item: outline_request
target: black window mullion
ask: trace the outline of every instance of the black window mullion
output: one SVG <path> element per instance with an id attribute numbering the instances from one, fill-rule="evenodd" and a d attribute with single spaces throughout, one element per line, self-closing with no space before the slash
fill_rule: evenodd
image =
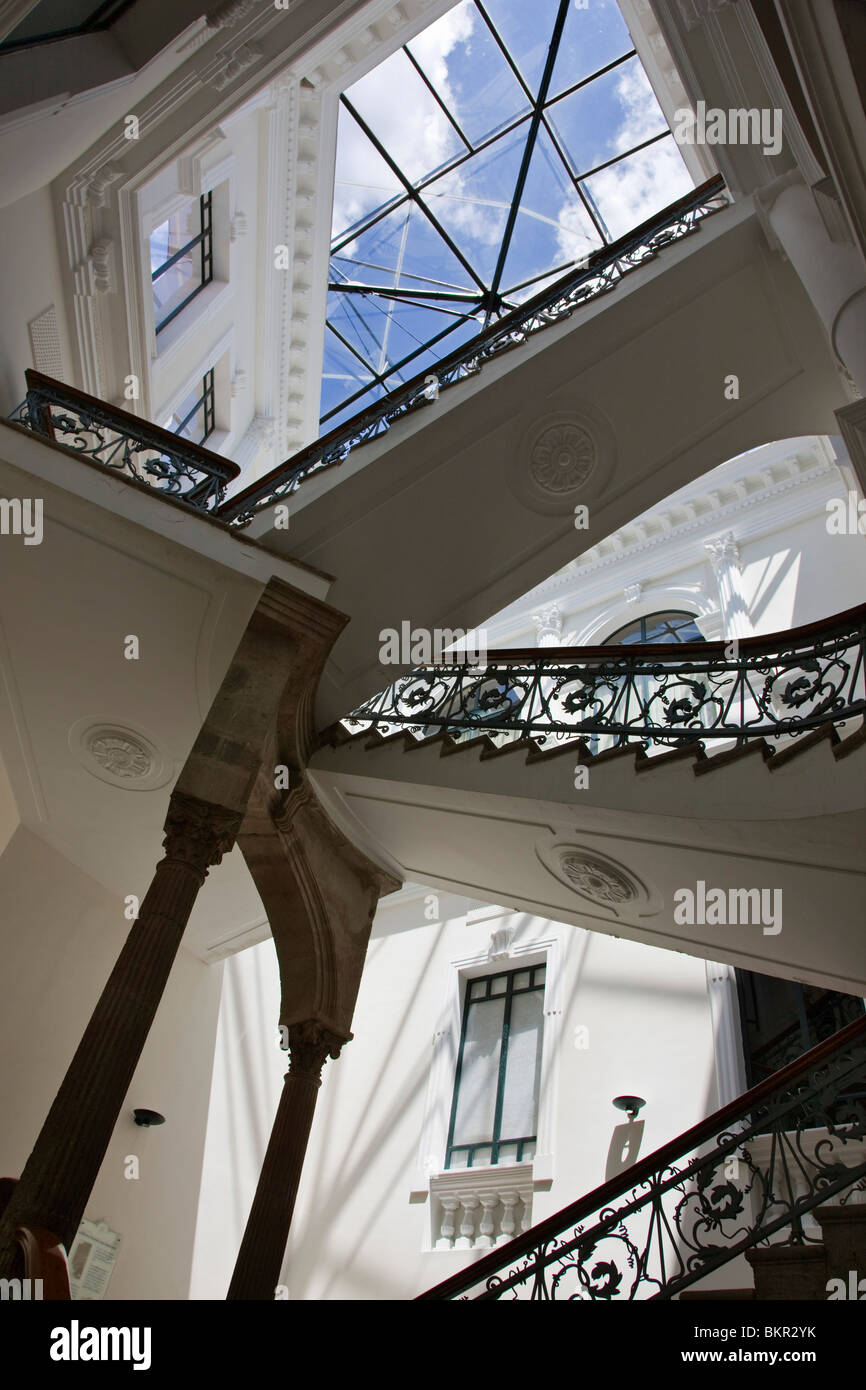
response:
<path id="1" fill-rule="evenodd" d="M 321 417 L 320 424 L 324 423 L 375 386 L 380 384 L 386 391 L 385 382 L 445 337 L 452 332 L 463 322 L 468 322 L 473 316 L 468 314 L 447 325 L 443 330 L 434 337 L 424 342 L 420 348 L 405 357 L 382 373 L 374 373 L 373 379 L 362 388 L 352 394 L 348 398 Z M 341 337 L 328 320 L 328 327 L 343 341 Z"/>
<path id="2" fill-rule="evenodd" d="M 580 89 L 606 74 L 630 59 L 636 56 L 636 49 L 632 48 L 622 55 L 607 64 L 546 101 L 544 110 L 549 110 L 553 106 Z"/>
<path id="3" fill-rule="evenodd" d="M 470 994 L 473 981 L 469 978 L 466 983 L 460 1041 L 451 1110 L 446 1150 L 446 1170 L 450 1168 L 455 1125 L 463 1064 L 465 1039 L 471 1001 Z"/>
<path id="4" fill-rule="evenodd" d="M 476 7 L 487 25 L 495 41 L 528 100 L 533 107 L 536 105 L 536 100 L 523 77 L 508 48 L 499 34 L 495 25 L 486 11 L 483 4 L 476 0 Z"/>
<path id="5" fill-rule="evenodd" d="M 578 181 L 582 182 L 587 179 L 638 152 L 669 137 L 672 133 L 670 128 L 666 128 L 657 134 L 618 154 L 576 176 Z"/>
<path id="6" fill-rule="evenodd" d="M 203 241 L 203 235 L 199 233 L 156 268 L 152 273 L 152 280 L 155 280 L 174 265 L 180 259 L 195 247 Z"/>
<path id="7" fill-rule="evenodd" d="M 560 0 L 560 5 L 550 43 L 537 98 L 533 101 L 533 112 L 514 192 L 491 285 L 491 293 L 495 296 L 498 292 L 514 229 L 521 199 L 535 149 L 543 111 L 571 0 Z"/>
<path id="8" fill-rule="evenodd" d="M 472 143 L 465 134 L 456 119 L 450 111 L 433 85 L 428 78 L 425 72 L 408 47 L 404 45 L 403 51 L 410 61 L 461 140 L 470 152 L 474 152 Z"/>
<path id="9" fill-rule="evenodd" d="M 531 112 L 524 112 L 506 125 L 492 133 L 472 148 L 423 178 L 413 187 L 409 185 L 411 196 L 403 194 L 370 215 L 368 220 L 361 219 L 350 228 L 341 233 L 340 238 L 331 245 L 331 256 L 337 256 L 343 248 L 399 207 L 406 201 L 415 201 L 415 194 L 423 194 L 428 187 L 442 177 L 459 168 L 475 155 L 482 153 L 491 145 L 503 139 L 520 126 L 531 119 Z M 404 179 L 404 188 L 408 185 Z"/>
<path id="10" fill-rule="evenodd" d="M 455 302 L 477 305 L 477 296 L 473 296 L 469 292 L 463 293 L 443 291 L 428 291 L 396 287 L 369 286 L 351 283 L 328 282 L 328 291 L 359 295 L 375 295 L 382 298 L 413 301 L 419 300 L 430 301 Z"/>
<path id="11" fill-rule="evenodd" d="M 501 1127 L 506 1075 L 514 975 L 510 974 L 506 976 L 506 989 L 502 1031 L 500 1046 L 500 1054 L 491 1149 L 491 1164 L 498 1163 L 501 1132 Z"/>
<path id="12" fill-rule="evenodd" d="M 555 130 L 549 121 L 545 112 L 542 117 L 544 128 L 555 149 L 565 173 L 573 185 L 593 225 L 601 238 L 602 244 L 608 244 L 611 240 L 608 230 L 601 222 L 592 204 L 581 185 L 581 177 L 572 173 L 571 167 L 560 140 Z"/>
<path id="13" fill-rule="evenodd" d="M 335 326 L 330 320 L 327 320 L 326 326 L 343 345 L 374 378 L 376 377 L 376 368 L 371 365 L 351 343 Z"/>
<path id="14" fill-rule="evenodd" d="M 165 328 L 195 297 L 213 278 L 212 209 L 212 193 L 200 196 L 199 204 L 200 218 L 200 232 L 169 258 L 152 273 L 152 283 L 198 243 L 200 248 L 201 280 L 154 328 L 157 334 Z"/>
<path id="15" fill-rule="evenodd" d="M 409 198 L 424 214 L 481 290 L 485 291 L 486 287 L 469 262 L 409 181 L 348 100 L 344 95 L 341 99 L 371 143 L 403 185 Z"/>

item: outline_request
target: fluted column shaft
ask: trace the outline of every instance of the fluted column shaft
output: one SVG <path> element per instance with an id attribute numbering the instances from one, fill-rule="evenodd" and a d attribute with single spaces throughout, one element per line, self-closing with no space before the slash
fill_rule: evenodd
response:
<path id="1" fill-rule="evenodd" d="M 234 841 L 241 816 L 176 792 L 172 797 L 166 824 L 166 857 L 157 865 L 154 878 L 89 1022 L 0 1223 L 0 1275 L 9 1277 L 17 1265 L 18 1253 L 13 1233 L 17 1225 L 40 1226 L 56 1234 L 68 1250 L 75 1236 L 159 1004 L 192 908 L 209 866 L 218 862 Z"/>
<path id="2" fill-rule="evenodd" d="M 328 1056 L 336 1058 L 344 1040 L 312 1021 L 289 1026 L 290 1067 L 285 1077 L 283 1089 L 252 1205 L 227 1295 L 228 1300 L 272 1300 L 279 1280 L 321 1081 L 321 1069 Z"/>

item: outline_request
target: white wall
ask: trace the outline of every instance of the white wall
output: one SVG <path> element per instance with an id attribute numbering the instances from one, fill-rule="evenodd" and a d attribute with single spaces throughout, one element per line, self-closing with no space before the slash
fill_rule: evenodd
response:
<path id="1" fill-rule="evenodd" d="M 278 967 L 272 939 L 234 955 L 225 961 L 200 1189 L 189 1298 L 224 1300 L 240 1244 L 277 1108 L 287 1059 L 279 1047 L 277 1026 L 280 998 Z"/>
<path id="2" fill-rule="evenodd" d="M 486 949 L 492 932 L 504 925 L 515 926 L 514 946 L 559 935 L 563 945 L 558 1043 L 548 1083 L 553 1086 L 553 1177 L 534 1192 L 532 1221 L 540 1220 L 604 1181 L 626 1118 L 610 1104 L 615 1095 L 637 1093 L 647 1100 L 640 1154 L 646 1154 L 716 1108 L 712 1026 L 704 963 L 521 914 L 478 912 L 479 904 L 440 893 L 438 922 L 425 920 L 425 891 L 407 899 L 405 892 L 379 905 L 353 1025 L 354 1038 L 337 1061 L 326 1065 L 282 1279 L 292 1299 L 407 1299 L 469 1263 L 471 1253 L 429 1251 L 429 1203 L 419 1198 L 419 1176 L 434 1036 L 447 1010 L 454 961 Z M 276 1041 L 278 989 L 272 948 L 263 944 L 227 962 L 201 1194 L 191 1297 L 223 1298 L 278 1100 L 284 1061 Z M 450 1106 L 453 1070 L 448 1071 L 439 1105 Z M 588 1029 L 588 1047 L 575 1046 L 578 1026 Z M 509 968 L 515 961 L 496 961 L 490 969 Z"/>
<path id="3" fill-rule="evenodd" d="M 104 1220 L 124 1238 L 107 1296 L 122 1299 L 173 1299 L 187 1296 L 222 968 L 206 965 L 181 949 L 86 1210 L 86 1217 Z M 6 1064 L 0 1077 L 0 1174 L 18 1177 L 121 946 L 127 929 L 122 902 L 25 828 L 19 827 L 0 858 L 0 927 L 3 970 L 0 976 L 0 1048 Z M 131 1114 L 135 1107 L 155 1109 L 167 1117 L 165 1125 L 151 1129 L 137 1128 Z M 124 1178 L 128 1155 L 139 1158 L 138 1180 Z"/>

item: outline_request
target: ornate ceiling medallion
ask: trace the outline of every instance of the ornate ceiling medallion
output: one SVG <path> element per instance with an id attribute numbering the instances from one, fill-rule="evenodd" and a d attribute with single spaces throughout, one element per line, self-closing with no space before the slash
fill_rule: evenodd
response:
<path id="1" fill-rule="evenodd" d="M 69 734 L 69 747 L 85 770 L 98 779 L 126 790 L 152 790 L 164 785 L 174 773 L 173 762 L 161 753 L 153 741 L 139 731 L 117 724 L 85 719 L 74 725 Z"/>
<path id="2" fill-rule="evenodd" d="M 561 884 L 606 915 L 611 914 L 625 919 L 655 915 L 661 909 L 661 899 L 637 875 L 609 856 L 589 847 L 577 844 L 565 837 L 554 837 L 538 845 L 535 850 L 542 864 Z"/>
<path id="3" fill-rule="evenodd" d="M 541 490 L 554 496 L 577 491 L 584 485 L 594 470 L 597 456 L 594 440 L 583 426 L 575 422 L 566 422 L 548 426 L 538 436 L 530 451 L 529 468 L 531 478 Z"/>
<path id="4" fill-rule="evenodd" d="M 616 444 L 612 427 L 604 414 L 590 403 L 571 398 L 567 410 L 527 414 L 525 426 L 518 437 L 507 477 L 513 492 L 521 503 L 536 512 L 565 516 L 573 511 L 577 503 L 592 507 L 607 490 L 613 473 L 616 456 Z"/>
<path id="5" fill-rule="evenodd" d="M 560 862 L 562 874 L 581 895 L 603 905 L 616 907 L 624 903 L 636 900 L 638 893 L 637 887 L 627 874 L 586 853 L 570 852 L 562 855 Z"/>

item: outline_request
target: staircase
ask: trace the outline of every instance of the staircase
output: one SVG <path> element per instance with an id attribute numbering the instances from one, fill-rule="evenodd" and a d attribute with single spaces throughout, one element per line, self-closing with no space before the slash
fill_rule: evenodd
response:
<path id="1" fill-rule="evenodd" d="M 420 1296 L 422 1300 L 499 1299 L 590 1301 L 664 1300 L 701 1294 L 692 1287 L 743 1254 L 754 1272 L 755 1289 L 707 1290 L 704 1297 L 762 1299 L 852 1297 L 850 1286 L 866 1267 L 866 1204 L 857 1201 L 866 1186 L 866 1015 L 852 1023 L 721 1110 L 584 1197 Z"/>
<path id="2" fill-rule="evenodd" d="M 864 993 L 862 847 L 866 814 L 863 653 L 866 646 L 866 607 L 790 632 L 743 640 L 736 651 L 724 643 L 489 652 L 486 667 L 443 663 L 409 672 L 324 733 L 309 764 L 317 793 L 352 839 L 401 878 L 698 956 L 847 992 Z M 676 913 L 683 889 L 696 892 L 701 881 L 727 895 L 777 889 L 784 906 L 782 931 L 730 914 L 726 920 Z"/>

